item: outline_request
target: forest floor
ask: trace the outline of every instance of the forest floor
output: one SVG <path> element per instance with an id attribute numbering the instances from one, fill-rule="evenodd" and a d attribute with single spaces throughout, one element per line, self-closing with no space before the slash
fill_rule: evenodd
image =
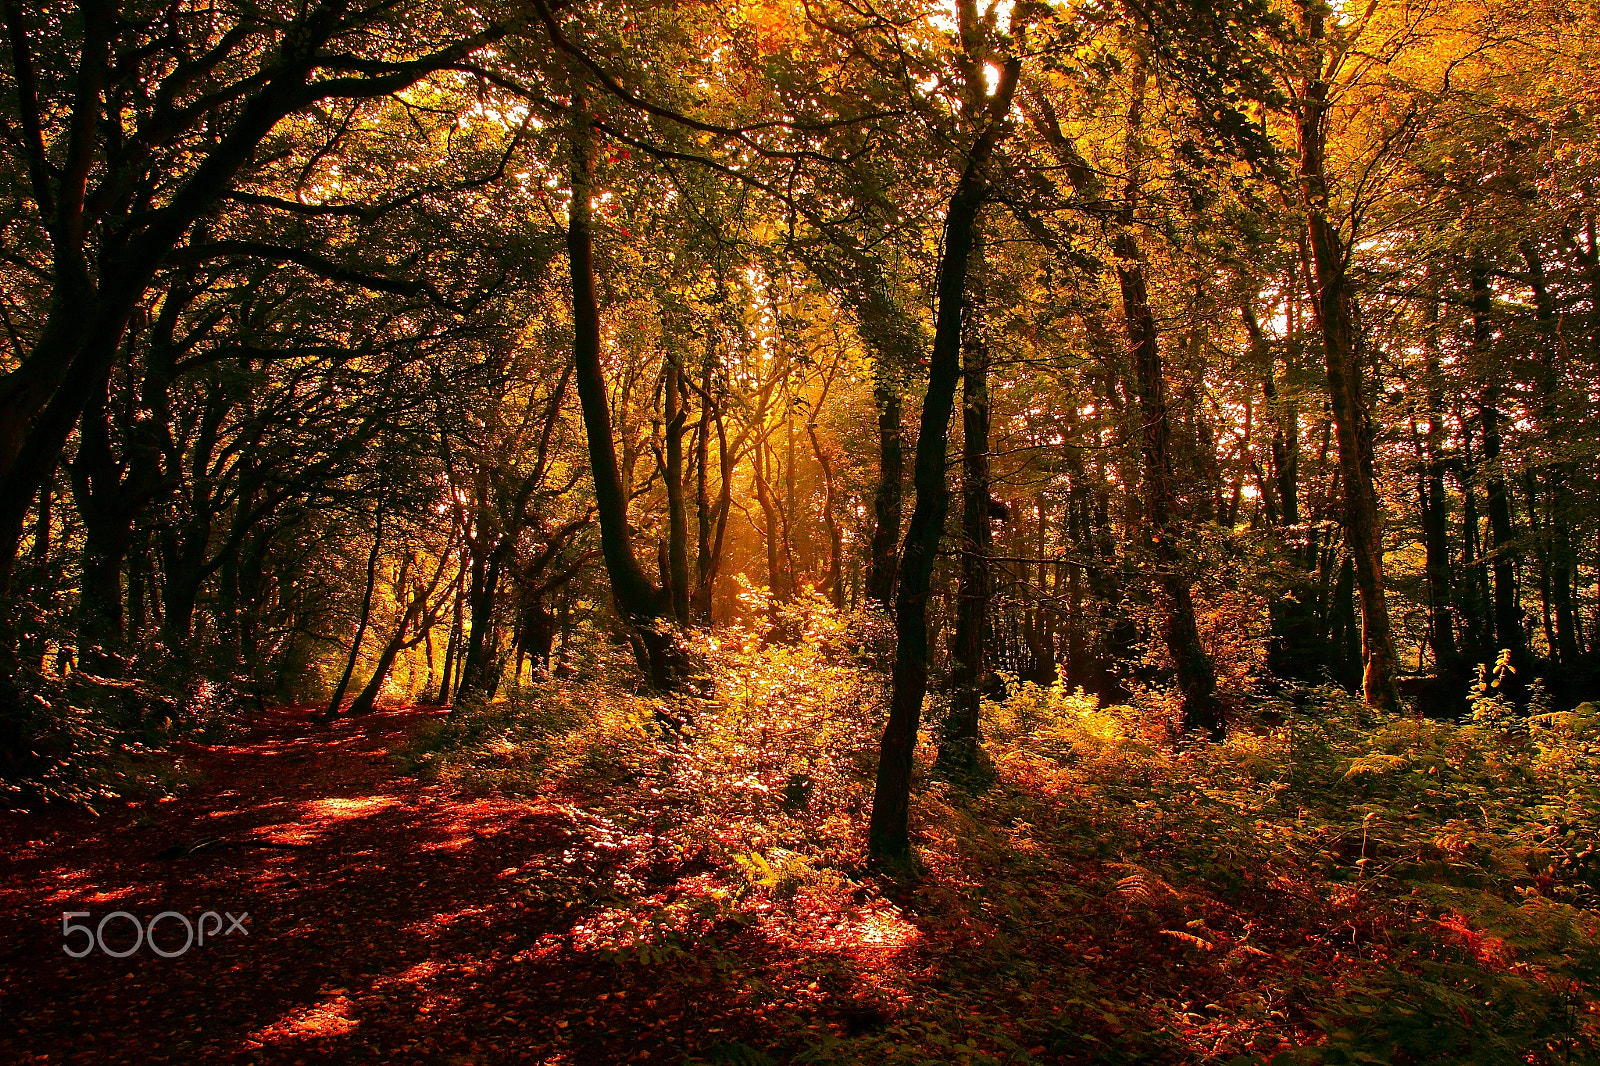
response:
<path id="1" fill-rule="evenodd" d="M 0 822 L 7 872 L 0 893 L 0 925 L 12 930 L 0 968 L 0 1061 L 19 1063 L 274 1062 L 764 1062 L 799 1030 L 840 1055 L 852 1038 L 882 1032 L 929 979 L 947 994 L 926 939 L 978 935 L 972 927 L 935 930 L 864 885 L 783 908 L 759 901 L 738 917 L 723 907 L 709 863 L 647 834 L 629 833 L 588 809 L 583 795 L 524 798 L 462 794 L 403 773 L 395 757 L 413 732 L 442 713 L 408 708 L 318 725 L 307 710 L 271 709 L 226 743 L 184 745 L 190 785 L 172 796 L 117 804 L 99 813 L 61 812 Z M 68 956 L 61 921 L 67 911 L 87 911 L 91 927 L 114 910 L 148 919 L 169 910 L 196 920 L 207 910 L 242 920 L 170 959 L 145 945 L 125 958 Z M 593 900 L 616 900 L 618 886 L 661 907 L 691 898 L 703 920 L 695 944 L 660 937 L 633 958 L 593 951 Z M 996 1020 L 972 1011 L 983 1044 L 956 1031 L 931 1040 L 923 1061 L 1057 1061 L 1046 1046 L 995 1047 Z M 1080 965 L 1105 968 L 1104 1004 L 1083 1003 L 1112 1040 L 1120 1031 L 1116 985 L 1140 976 L 1124 942 L 1079 944 Z M 559 870 L 567 892 L 529 891 L 521 872 Z M 133 946 L 132 925 L 120 917 L 104 926 L 103 941 L 115 952 Z M 175 953 L 186 940 L 180 920 L 161 923 L 158 944 Z M 1144 961 L 1167 968 L 1185 949 L 1175 941 Z M 988 1009 L 1004 1015 L 1007 997 L 1026 990 L 1000 988 Z"/>
<path id="2" fill-rule="evenodd" d="M 529 860 L 608 854 L 598 865 L 623 862 L 623 843 L 580 809 L 550 801 L 460 797 L 401 773 L 392 755 L 417 725 L 442 713 L 408 708 L 316 725 L 306 710 L 273 709 L 233 742 L 186 746 L 196 784 L 172 797 L 119 804 L 93 818 L 81 812 L 6 817 L 0 828 L 7 869 L 0 890 L 0 925 L 10 931 L 0 969 L 0 1062 L 314 1062 L 663 1061 L 682 1044 L 685 1007 L 701 1013 L 693 1027 L 715 1027 L 716 1005 L 652 999 L 671 991 L 630 984 L 566 950 L 571 917 L 529 905 L 508 877 Z M 195 919 L 208 910 L 246 918 L 243 927 L 168 959 L 144 947 L 121 960 L 96 951 L 77 959 L 63 951 L 62 913 L 88 910 L 90 925 L 117 909 L 147 919 L 166 910 Z M 132 925 L 118 918 L 103 933 L 114 952 L 132 946 Z M 180 921 L 160 925 L 160 945 L 174 953 L 186 938 Z M 682 872 L 669 863 L 652 865 L 649 874 L 670 881 Z"/>
<path id="3" fill-rule="evenodd" d="M 790 1063 L 1175 1063 L 1539 1061 L 1586 1046 L 1594 997 L 1565 975 L 1588 912 L 1548 904 L 1535 891 L 1506 922 L 1564 922 L 1562 956 L 1518 954 L 1486 929 L 1491 912 L 1429 903 L 1374 868 L 1388 806 L 1334 797 L 1340 822 L 1318 821 L 1306 762 L 1273 762 L 1291 748 L 1323 761 L 1316 789 L 1374 789 L 1331 749 L 1241 732 L 1213 754 L 1116 739 L 1104 714 L 1079 709 L 1070 746 L 1035 726 L 1020 750 L 996 721 L 996 779 L 976 796 L 926 782 L 917 801 L 918 869 L 891 880 L 862 866 L 856 844 L 870 778 L 848 749 L 830 770 L 823 742 L 853 750 L 872 734 L 862 723 L 775 705 L 751 688 L 679 735 L 574 688 L 534 703 L 457 715 L 411 707 L 319 724 L 308 709 L 270 708 L 213 743 L 177 743 L 182 782 L 165 796 L 110 802 L 96 814 L 62 811 L 0 819 L 5 871 L 0 887 L 0 1063 Z M 156 941 L 117 959 L 135 940 L 127 917 L 102 926 L 102 947 L 74 959 L 85 933 L 62 934 L 64 912 L 92 928 L 118 910 L 148 921 L 169 910 L 201 924 L 208 938 L 182 952 L 183 922 L 165 917 Z M 819 675 L 809 687 L 814 705 L 846 718 L 871 702 Z M 578 730 L 527 725 L 551 701 L 566 700 Z M 776 664 L 771 681 L 801 691 L 790 663 Z M 1521 1049 L 1501 1058 L 1498 1037 Z"/>

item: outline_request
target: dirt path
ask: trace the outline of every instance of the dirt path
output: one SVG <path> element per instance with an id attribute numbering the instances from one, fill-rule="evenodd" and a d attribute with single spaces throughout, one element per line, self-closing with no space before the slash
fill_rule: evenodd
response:
<path id="1" fill-rule="evenodd" d="M 584 812 L 548 801 L 457 797 L 401 774 L 390 753 L 435 711 L 392 711 L 327 726 L 312 723 L 306 711 L 274 710 L 236 742 L 189 749 L 203 780 L 174 799 L 117 805 L 96 818 L 69 813 L 0 822 L 5 861 L 0 890 L 0 1063 L 426 1062 L 430 1063 L 682 1061 L 682 1023 L 617 970 L 566 951 L 562 904 L 531 900 L 515 873 L 529 863 L 587 862 L 618 845 Z M 63 912 L 88 911 L 91 928 L 115 910 L 148 920 L 166 910 L 204 921 L 207 941 L 168 959 L 144 945 L 124 958 L 67 956 L 88 940 L 82 932 L 63 939 Z M 119 952 L 135 943 L 132 922 L 114 917 L 103 927 L 105 945 Z M 157 947 L 176 953 L 187 937 L 181 920 L 169 916 L 158 926 Z"/>

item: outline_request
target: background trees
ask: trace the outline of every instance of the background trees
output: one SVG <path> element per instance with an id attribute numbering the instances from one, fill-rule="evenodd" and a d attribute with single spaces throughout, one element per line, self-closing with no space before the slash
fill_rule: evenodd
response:
<path id="1" fill-rule="evenodd" d="M 1566 27 L 1594 19 L 1587 7 L 1533 12 L 1480 3 L 1336 12 L 1318 5 L 929 5 L 542 5 L 504 23 L 421 3 L 380 9 L 84 5 L 60 12 L 7 5 L 0 413 L 0 572 L 7 601 L 6 772 L 36 757 L 63 676 L 182 688 L 198 679 L 342 710 L 347 699 L 494 700 L 536 671 L 562 671 L 571 640 L 632 640 L 652 684 L 668 689 L 692 674 L 677 634 L 749 611 L 741 587 L 766 587 L 768 613 L 815 594 L 841 610 L 892 614 L 894 681 L 873 837 L 886 852 L 904 849 L 906 784 L 928 688 L 955 768 L 977 749 L 980 703 L 1008 675 L 1171 708 L 1175 728 L 1221 733 L 1229 711 L 1259 686 L 1332 681 L 1377 704 L 1455 713 L 1480 670 L 1522 700 L 1535 679 L 1574 700 L 1594 678 L 1597 600 L 1594 396 L 1600 329 L 1589 58 Z"/>

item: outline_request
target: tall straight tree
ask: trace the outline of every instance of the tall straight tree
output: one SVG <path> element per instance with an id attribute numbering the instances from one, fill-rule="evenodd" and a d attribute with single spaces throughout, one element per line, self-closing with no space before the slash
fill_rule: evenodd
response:
<path id="1" fill-rule="evenodd" d="M 1423 311 L 1426 416 L 1428 421 L 1425 439 L 1426 454 L 1419 500 L 1425 550 L 1429 595 L 1428 639 L 1440 683 L 1448 689 L 1454 687 L 1462 666 L 1456 640 L 1450 554 L 1448 536 L 1449 506 L 1445 486 L 1444 424 L 1438 330 L 1438 296 L 1431 293 L 1424 296 Z"/>
<path id="2" fill-rule="evenodd" d="M 687 625 L 690 619 L 690 597 L 687 512 L 684 499 L 683 444 L 687 414 L 684 398 L 686 391 L 675 355 L 669 352 L 664 361 L 662 378 L 665 443 L 663 472 L 668 500 L 668 568 L 664 575 L 674 616 L 680 625 Z"/>
<path id="3" fill-rule="evenodd" d="M 964 331 L 962 381 L 962 506 L 955 630 L 952 639 L 950 705 L 937 758 L 939 769 L 958 776 L 970 775 L 979 767 L 981 754 L 980 716 L 986 661 L 986 640 L 991 592 L 989 557 L 993 550 L 989 445 L 990 411 L 988 380 L 989 353 L 984 335 L 984 239 L 980 228 L 973 246 L 971 296 Z"/>
<path id="4" fill-rule="evenodd" d="M 1497 371 L 1489 357 L 1493 339 L 1493 303 L 1486 266 L 1478 261 L 1469 267 L 1469 277 L 1474 349 L 1481 362 L 1485 382 L 1477 399 L 1482 428 L 1485 487 L 1489 520 L 1487 552 L 1493 578 L 1493 627 L 1496 650 L 1509 653 L 1513 667 L 1519 670 L 1524 666 L 1525 648 L 1513 545 L 1515 538 L 1510 494 L 1503 466 L 1500 399 L 1500 390 L 1495 381 Z"/>

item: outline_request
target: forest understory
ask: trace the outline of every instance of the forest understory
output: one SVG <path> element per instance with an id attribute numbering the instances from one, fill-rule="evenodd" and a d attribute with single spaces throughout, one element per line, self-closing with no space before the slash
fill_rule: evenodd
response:
<path id="1" fill-rule="evenodd" d="M 579 659 L 571 675 L 471 709 L 402 708 L 319 723 L 316 708 L 274 708 L 212 723 L 213 735 L 177 743 L 137 798 L 3 821 L 7 867 L 0 917 L 12 930 L 0 975 L 5 1014 L 0 1050 L 8 1062 L 1075 1063 L 1584 1062 L 1594 1057 L 1600 928 L 1590 908 L 1600 884 L 1591 835 L 1600 716 L 1592 706 L 1530 720 L 1487 693 L 1467 725 L 1375 714 L 1330 688 L 1257 703 L 1222 743 L 1175 743 L 1141 711 L 1028 684 L 984 708 L 985 769 L 955 782 L 919 767 L 911 860 L 888 868 L 868 862 L 861 830 L 886 692 L 849 621 L 817 602 L 788 621 L 786 644 L 763 629 L 723 631 L 707 655 L 709 699 L 628 693 L 632 665 L 613 647 Z M 173 957 L 66 957 L 56 911 L 248 912 L 248 931 Z M 124 951 L 133 935 L 112 925 L 102 946 Z"/>

